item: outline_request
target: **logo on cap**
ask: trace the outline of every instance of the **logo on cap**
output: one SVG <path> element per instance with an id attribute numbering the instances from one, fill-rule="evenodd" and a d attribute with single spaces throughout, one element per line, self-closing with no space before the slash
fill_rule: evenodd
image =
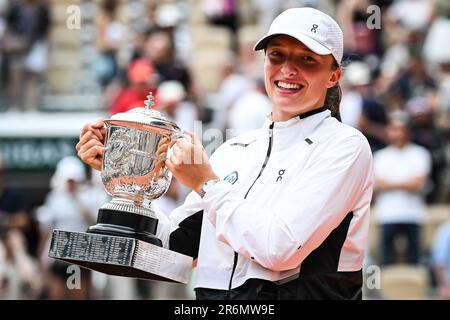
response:
<path id="1" fill-rule="evenodd" d="M 312 32 L 316 33 L 317 31 L 318 25 L 317 24 L 313 24 L 312 27 L 311 32 Z"/>

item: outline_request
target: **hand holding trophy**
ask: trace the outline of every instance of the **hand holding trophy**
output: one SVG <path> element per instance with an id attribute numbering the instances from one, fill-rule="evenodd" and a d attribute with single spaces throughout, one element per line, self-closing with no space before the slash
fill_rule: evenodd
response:
<path id="1" fill-rule="evenodd" d="M 158 221 L 151 202 L 165 194 L 170 184 L 173 175 L 164 164 L 171 141 L 184 136 L 181 129 L 174 123 L 152 108 L 154 103 L 151 92 L 143 108 L 136 108 L 124 113 L 115 114 L 110 119 L 105 120 L 106 130 L 105 151 L 103 156 L 101 177 L 106 190 L 112 197 L 111 201 L 103 205 L 99 210 L 96 224 L 90 227 L 87 232 L 54 230 L 49 253 L 50 257 L 73 263 L 98 271 L 113 275 L 187 283 L 192 264 L 191 257 L 163 248 L 161 240 L 155 237 Z"/>

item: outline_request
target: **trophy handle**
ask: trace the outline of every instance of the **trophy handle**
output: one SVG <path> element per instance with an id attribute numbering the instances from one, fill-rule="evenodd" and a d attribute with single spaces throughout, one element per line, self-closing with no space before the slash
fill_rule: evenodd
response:
<path id="1" fill-rule="evenodd" d="M 175 140 L 182 139 L 182 138 L 186 139 L 191 143 L 193 143 L 192 137 L 182 132 L 175 132 L 170 136 L 171 140 Z M 171 156 L 173 147 L 172 145 L 169 149 L 168 147 L 167 155 L 166 159 L 167 159 Z"/>

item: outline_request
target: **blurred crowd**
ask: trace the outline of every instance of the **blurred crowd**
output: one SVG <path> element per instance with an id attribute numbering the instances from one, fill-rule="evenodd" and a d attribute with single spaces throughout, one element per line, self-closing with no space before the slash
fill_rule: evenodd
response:
<path id="1" fill-rule="evenodd" d="M 66 62 L 57 59 L 59 50 L 66 50 L 57 31 L 66 24 L 68 1 L 32 0 L 0 0 L 0 117 L 3 112 L 31 112 L 48 111 L 43 97 L 56 95 L 83 96 L 84 84 L 99 96 L 94 111 L 103 111 L 106 116 L 142 105 L 150 90 L 154 93 L 157 109 L 185 129 L 193 132 L 196 121 L 202 121 L 203 127 L 219 130 L 227 138 L 260 126 L 271 109 L 262 78 L 262 56 L 252 53 L 252 45 L 264 33 L 273 17 L 286 8 L 296 6 L 314 6 L 334 16 L 343 30 L 345 45 L 341 111 L 342 121 L 359 129 L 369 140 L 374 156 L 376 182 L 374 198 L 374 223 L 380 226 L 376 253 L 369 252 L 367 261 L 380 265 L 400 263 L 426 266 L 431 273 L 430 287 L 437 289 L 433 297 L 450 298 L 450 228 L 441 221 L 432 246 L 425 251 L 421 246 L 423 227 L 427 220 L 429 206 L 450 203 L 450 41 L 450 2 L 446 0 L 299 0 L 295 1 L 237 0 L 120 1 L 114 0 L 80 1 L 82 21 L 78 60 Z M 51 191 L 40 207 L 27 209 L 25 196 L 16 186 L 2 185 L 0 165 L 0 298 L 52 299 L 101 298 L 192 298 L 192 288 L 113 277 L 83 270 L 84 291 L 66 290 L 67 267 L 47 260 L 48 240 L 52 229 L 84 230 L 95 222 L 97 210 L 107 199 L 97 173 L 90 172 L 74 157 L 61 159 L 50 182 Z M 80 77 L 74 92 L 66 92 L 58 86 L 70 75 L 64 72 L 60 81 L 51 81 L 63 63 L 76 64 Z M 175 182 L 158 204 L 168 213 L 181 203 L 188 191 Z M 406 249 L 399 251 L 398 237 L 404 239 Z M 203 136 L 204 144 L 213 143 Z"/>

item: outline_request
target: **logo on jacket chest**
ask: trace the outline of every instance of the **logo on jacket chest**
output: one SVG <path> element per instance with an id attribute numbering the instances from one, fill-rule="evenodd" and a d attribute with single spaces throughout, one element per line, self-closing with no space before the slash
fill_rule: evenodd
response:
<path id="1" fill-rule="evenodd" d="M 286 169 L 280 169 L 278 172 L 278 178 L 277 176 L 276 182 L 278 182 L 282 180 L 283 179 L 283 175 L 285 174 Z"/>
<path id="2" fill-rule="evenodd" d="M 234 171 L 232 172 L 226 176 L 223 180 L 228 182 L 232 184 L 234 184 L 238 179 L 238 172 L 236 171 Z"/>

